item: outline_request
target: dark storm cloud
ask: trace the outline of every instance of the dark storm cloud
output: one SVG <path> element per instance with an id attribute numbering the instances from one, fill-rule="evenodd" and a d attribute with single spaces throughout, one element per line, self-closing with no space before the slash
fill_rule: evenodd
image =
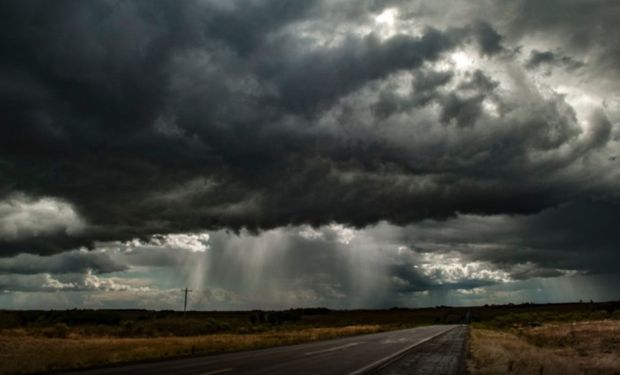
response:
<path id="1" fill-rule="evenodd" d="M 296 113 L 310 112 L 316 114 L 326 105 L 332 105 L 337 99 L 370 81 L 404 69 L 415 69 L 427 61 L 435 60 L 443 52 L 455 46 L 458 39 L 456 30 L 450 30 L 445 33 L 432 29 L 427 29 L 422 37 L 416 38 L 404 35 L 398 35 L 381 42 L 376 36 L 371 35 L 362 39 L 354 38 L 348 39 L 342 49 L 328 50 L 308 54 L 300 51 L 299 62 L 285 62 L 284 66 L 269 66 L 270 74 L 275 74 L 274 80 L 280 92 L 278 103 L 290 111 Z"/>
<path id="2" fill-rule="evenodd" d="M 463 216 L 443 222 L 427 221 L 411 227 L 401 233 L 401 240 L 419 252 L 444 253 L 456 252 L 467 261 L 477 261 L 488 262 L 507 272 L 515 279 L 526 279 L 536 277 L 552 277 L 562 275 L 561 270 L 589 273 L 616 273 L 620 257 L 617 246 L 620 240 L 620 235 L 614 225 L 620 218 L 620 206 L 603 201 L 578 201 L 531 216 L 498 216 L 494 217 L 472 216 Z"/>
<path id="3" fill-rule="evenodd" d="M 426 25 L 416 34 L 395 33 L 384 37 L 376 32 L 348 32 L 330 45 L 331 35 L 308 36 L 307 22 L 320 24 L 332 8 L 321 1 L 178 1 L 6 2 L 0 5 L 0 191 L 0 201 L 9 201 L 16 191 L 30 197 L 54 197 L 70 203 L 83 228 L 72 233 L 60 228 L 29 236 L 0 237 L 0 257 L 23 252 L 50 254 L 100 241 L 125 240 L 154 234 L 224 228 L 266 229 L 293 224 L 321 225 L 335 221 L 360 227 L 383 220 L 403 225 L 428 218 L 445 219 L 460 213 L 491 214 L 530 214 L 589 194 L 604 194 L 608 186 L 594 174 L 564 172 L 608 144 L 613 125 L 603 112 L 595 113 L 590 131 L 582 131 L 574 112 L 561 95 L 544 95 L 526 84 L 514 95 L 506 95 L 495 78 L 480 70 L 465 75 L 438 69 L 433 65 L 457 49 L 472 46 L 483 61 L 503 61 L 508 39 L 487 22 L 477 18 L 442 28 Z M 373 20 L 370 14 L 401 3 L 387 2 L 330 17 L 328 22 L 345 24 Z M 405 95 L 390 89 L 404 71 L 414 76 Z"/>
<path id="4" fill-rule="evenodd" d="M 526 65 L 529 68 L 537 68 L 541 66 L 547 65 L 563 67 L 567 69 L 572 70 L 577 69 L 583 66 L 583 63 L 576 61 L 571 58 L 567 56 L 558 55 L 551 51 L 543 51 L 533 50 L 531 53 Z"/>
<path id="5" fill-rule="evenodd" d="M 502 36 L 492 27 L 487 23 L 483 21 L 477 21 L 475 24 L 474 29 L 477 35 L 477 38 L 481 52 L 487 55 L 492 55 L 500 52 L 504 50 L 502 46 Z"/>
<path id="6" fill-rule="evenodd" d="M 521 38 L 530 35 L 535 35 L 542 40 L 549 40 L 562 50 L 562 56 L 554 56 L 554 60 L 561 62 L 568 68 L 577 67 L 583 62 L 587 62 L 589 70 L 586 74 L 594 80 L 599 80 L 605 77 L 609 78 L 606 82 L 607 89 L 618 89 L 617 77 L 619 72 L 620 62 L 620 28 L 617 27 L 618 3 L 612 0 L 601 0 L 589 1 L 571 0 L 567 1 L 557 0 L 541 2 L 530 0 L 520 0 L 513 4 L 506 32 L 513 38 Z"/>
<path id="7" fill-rule="evenodd" d="M 4 273 L 9 274 L 30 274 L 49 273 L 56 274 L 93 272 L 98 274 L 124 271 L 128 269 L 127 265 L 118 263 L 107 254 L 99 252 L 72 251 L 45 257 L 28 254 L 21 254 L 15 257 L 0 259 L 0 274 Z"/>

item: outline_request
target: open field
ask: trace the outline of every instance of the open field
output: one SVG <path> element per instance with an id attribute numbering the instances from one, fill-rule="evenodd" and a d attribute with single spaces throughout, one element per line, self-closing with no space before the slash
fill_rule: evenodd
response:
<path id="1" fill-rule="evenodd" d="M 601 310 L 594 310 L 589 314 L 590 318 L 604 316 L 606 320 L 588 320 L 588 314 L 572 314 L 565 312 L 537 314 L 533 313 L 510 314 L 497 317 L 486 322 L 473 324 L 470 331 L 469 356 L 469 370 L 472 375 L 503 374 L 560 374 L 564 375 L 577 374 L 620 374 L 620 323 L 618 311 L 608 312 Z M 571 316 L 576 319 L 572 321 L 568 320 Z"/>
<path id="2" fill-rule="evenodd" d="M 0 311 L 0 333 L 4 335 L 16 334 L 47 338 L 106 337 L 126 338 L 131 337 L 149 338 L 178 336 L 183 337 L 215 334 L 220 333 L 243 334 L 251 334 L 276 331 L 287 331 L 311 328 L 327 328 L 365 325 L 376 325 L 388 329 L 394 329 L 441 323 L 457 323 L 463 320 L 465 310 L 442 307 L 443 308 L 413 310 L 407 309 L 339 311 L 324 309 L 297 309 L 282 311 L 216 312 L 190 312 L 186 314 L 169 311 L 123 310 L 78 310 L 56 311 Z"/>
<path id="3" fill-rule="evenodd" d="M 620 374 L 620 321 L 593 321 L 587 322 L 551 324 L 509 332 L 473 328 L 471 332 L 470 349 L 470 363 L 469 368 L 472 375 L 501 374 L 509 373 L 518 374 Z"/>
<path id="4" fill-rule="evenodd" d="M 29 373 L 70 368 L 78 368 L 142 360 L 248 350 L 313 341 L 351 335 L 379 332 L 384 327 L 376 325 L 350 326 L 334 328 L 310 328 L 287 331 L 281 330 L 250 334 L 217 334 L 188 337 L 142 338 L 87 338 L 71 336 L 67 339 L 11 336 L 0 336 L 0 373 L 5 374 Z"/>
<path id="5" fill-rule="evenodd" d="M 552 369 L 567 367 L 564 357 L 576 354 L 584 364 L 590 356 L 590 348 L 596 347 L 600 349 L 596 360 L 601 364 L 608 363 L 606 369 L 619 367 L 611 358 L 620 356 L 617 350 L 618 322 L 612 320 L 620 318 L 620 303 L 581 303 L 554 305 L 516 305 L 463 308 L 440 307 L 423 309 L 409 309 L 334 311 L 326 309 L 298 309 L 283 311 L 217 312 L 188 312 L 186 316 L 179 312 L 131 310 L 0 311 L 0 374 L 14 374 L 87 367 L 143 360 L 210 354 L 263 348 L 345 336 L 429 325 L 473 322 L 470 365 L 475 374 L 505 373 L 509 367 L 516 373 L 524 368 L 551 373 Z M 524 357 L 531 353 L 532 358 L 513 359 L 514 350 L 524 350 Z M 610 333 L 606 340 L 593 342 L 594 336 Z M 564 371 L 567 375 L 577 367 L 571 365 L 569 370 Z M 566 335 L 574 338 L 567 342 Z M 572 327 L 570 332 L 564 327 Z"/>
<path id="6" fill-rule="evenodd" d="M 66 311 L 0 311 L 0 374 L 15 374 L 88 367 L 134 361 L 229 352 L 264 348 L 367 333 L 371 333 L 445 322 L 460 321 L 463 317 L 464 311 L 456 312 L 449 308 L 415 310 L 397 309 L 382 311 L 332 311 L 325 309 L 299 309 L 283 311 L 223 312 L 188 312 L 186 316 L 179 312 L 74 310 Z"/>

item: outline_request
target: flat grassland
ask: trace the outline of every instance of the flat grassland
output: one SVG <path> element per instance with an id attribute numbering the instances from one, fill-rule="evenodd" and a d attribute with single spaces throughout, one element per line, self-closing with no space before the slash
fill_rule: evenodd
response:
<path id="1" fill-rule="evenodd" d="M 269 331 L 252 334 L 216 334 L 187 337 L 143 338 L 93 337 L 82 337 L 72 334 L 65 338 L 48 338 L 14 335 L 5 335 L 0 337 L 0 373 L 5 374 L 35 373 L 45 371 L 93 366 L 143 360 L 247 350 L 333 338 L 342 336 L 377 332 L 382 330 L 382 326 L 373 325 L 330 328 L 310 328 L 287 331 Z"/>
<path id="2" fill-rule="evenodd" d="M 316 309 L 297 309 L 285 311 L 220 312 L 188 312 L 186 316 L 177 312 L 90 310 L 46 311 L 0 311 L 0 374 L 23 374 L 57 370 L 82 368 L 136 361 L 210 354 L 257 349 L 339 337 L 413 327 L 421 325 L 458 321 L 463 318 L 456 310 L 448 308 L 414 310 L 398 309 L 379 311 L 335 311 L 320 308 Z"/>
<path id="3" fill-rule="evenodd" d="M 471 375 L 510 374 L 559 374 L 563 375 L 582 374 L 620 374 L 620 323 L 618 311 L 608 313 L 596 311 L 591 314 L 592 319 L 588 319 L 586 313 L 573 316 L 577 320 L 567 321 L 569 317 L 562 314 L 543 314 L 539 315 L 528 313 L 517 314 L 502 317 L 501 322 L 494 320 L 484 323 L 473 324 L 470 331 L 468 367 Z M 607 315 L 604 320 L 595 320 L 602 315 Z"/>
<path id="4" fill-rule="evenodd" d="M 407 309 L 335 311 L 322 308 L 274 311 L 218 312 L 190 312 L 186 314 L 170 311 L 124 310 L 11 311 L 0 311 L 0 374 L 22 374 L 91 367 L 137 361 L 202 355 L 254 349 L 434 324 L 472 323 L 468 363 L 471 374 L 548 374 L 563 373 L 620 374 L 620 302 L 541 305 L 532 304 L 452 308 L 443 306 L 423 309 Z"/>

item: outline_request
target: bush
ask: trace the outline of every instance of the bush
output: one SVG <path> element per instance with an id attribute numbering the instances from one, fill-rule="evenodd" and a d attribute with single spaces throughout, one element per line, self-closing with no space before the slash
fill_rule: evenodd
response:
<path id="1" fill-rule="evenodd" d="M 16 328 L 20 326 L 20 322 L 16 314 L 8 312 L 0 311 L 0 329 L 3 329 Z"/>
<path id="2" fill-rule="evenodd" d="M 157 319 L 145 321 L 123 321 L 120 325 L 120 334 L 124 336 L 141 336 L 148 337 L 171 336 L 193 336 L 204 335 L 228 331 L 232 328 L 226 323 L 221 323 L 213 319 L 194 319 L 172 318 L 166 318 L 164 319 Z"/>
<path id="3" fill-rule="evenodd" d="M 58 323 L 50 327 L 46 327 L 41 330 L 42 335 L 48 338 L 67 338 L 69 334 L 70 329 L 69 328 L 66 324 L 62 323 Z"/>
<path id="4" fill-rule="evenodd" d="M 304 309 L 291 309 L 286 311 L 278 311 L 264 312 L 260 310 L 256 310 L 251 313 L 249 317 L 250 323 L 254 324 L 258 324 L 267 323 L 271 325 L 279 325 L 285 322 L 291 322 L 300 321 L 303 317 L 304 313 Z"/>
<path id="5" fill-rule="evenodd" d="M 253 324 L 260 324 L 265 322 L 265 313 L 261 310 L 253 310 L 249 318 L 250 322 Z"/>

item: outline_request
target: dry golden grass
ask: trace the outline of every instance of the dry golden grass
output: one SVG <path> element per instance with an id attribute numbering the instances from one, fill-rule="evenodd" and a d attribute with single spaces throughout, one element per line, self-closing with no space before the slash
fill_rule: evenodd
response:
<path id="1" fill-rule="evenodd" d="M 469 369 L 472 375 L 503 374 L 559 374 L 563 375 L 580 374 L 620 374 L 620 321 L 594 321 L 588 322 L 553 324 L 546 324 L 540 327 L 514 329 L 507 332 L 473 328 L 471 331 Z"/>
<path id="2" fill-rule="evenodd" d="M 311 328 L 286 331 L 275 331 L 253 334 L 217 334 L 193 337 L 145 338 L 82 338 L 73 336 L 63 339 L 33 337 L 16 331 L 0 336 L 0 374 L 21 374 L 55 370 L 87 367 L 133 361 L 190 355 L 227 352 L 271 347 L 358 334 L 371 333 L 382 331 L 388 327 L 377 325 L 356 325 L 331 328 Z"/>

